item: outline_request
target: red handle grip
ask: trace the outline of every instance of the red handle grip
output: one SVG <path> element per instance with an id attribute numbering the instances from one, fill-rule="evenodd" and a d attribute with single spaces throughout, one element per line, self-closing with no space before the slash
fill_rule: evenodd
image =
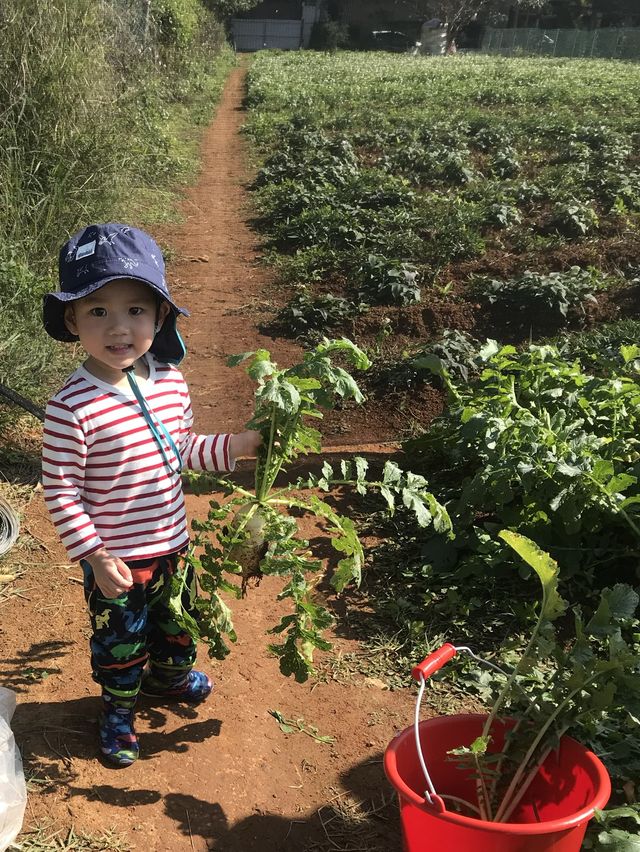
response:
<path id="1" fill-rule="evenodd" d="M 456 649 L 451 643 L 446 643 L 440 648 L 429 655 L 412 669 L 412 675 L 413 679 L 419 682 L 421 674 L 426 679 L 441 668 L 444 664 L 451 660 L 457 653 Z"/>

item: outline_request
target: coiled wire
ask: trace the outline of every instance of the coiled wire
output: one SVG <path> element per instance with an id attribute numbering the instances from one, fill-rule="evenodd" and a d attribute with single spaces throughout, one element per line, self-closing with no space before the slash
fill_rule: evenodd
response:
<path id="1" fill-rule="evenodd" d="M 17 514 L 7 502 L 0 496 L 0 557 L 7 553 L 15 544 L 18 538 L 20 529 L 19 518 Z"/>

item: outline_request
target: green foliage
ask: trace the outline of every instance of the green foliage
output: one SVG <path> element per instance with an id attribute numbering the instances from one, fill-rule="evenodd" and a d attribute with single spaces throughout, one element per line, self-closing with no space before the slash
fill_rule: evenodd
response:
<path id="1" fill-rule="evenodd" d="M 445 329 L 438 339 L 420 348 L 408 361 L 410 367 L 420 371 L 428 371 L 440 375 L 442 368 L 449 374 L 464 382 L 468 381 L 470 374 L 476 371 L 481 363 L 493 352 L 497 349 L 496 341 L 488 341 L 487 345 L 483 347 L 468 333 L 452 329 Z"/>
<path id="2" fill-rule="evenodd" d="M 538 576 L 542 589 L 542 598 L 537 621 L 527 644 L 509 675 L 500 687 L 478 740 L 455 750 L 456 756 L 472 766 L 477 782 L 479 812 L 483 819 L 508 822 L 541 766 L 564 734 L 578 726 L 594 725 L 611 711 L 625 704 L 636 704 L 640 696 L 640 679 L 632 672 L 637 663 L 638 649 L 635 614 L 640 598 L 630 586 L 621 584 L 603 590 L 596 610 L 586 619 L 581 607 L 574 607 L 575 638 L 557 637 L 552 624 L 565 612 L 568 604 L 558 595 L 558 565 L 529 538 L 504 529 L 498 534 L 527 564 Z M 493 726 L 503 714 L 515 721 L 499 754 L 489 748 Z"/>
<path id="3" fill-rule="evenodd" d="M 500 178 L 508 178 L 515 177 L 519 172 L 520 164 L 514 149 L 509 146 L 503 146 L 494 153 L 490 163 L 490 167 L 493 174 Z"/>
<path id="4" fill-rule="evenodd" d="M 314 299 L 310 296 L 307 287 L 294 297 L 278 314 L 276 322 L 283 329 L 284 333 L 292 333 L 296 336 L 308 336 L 312 333 L 342 325 L 367 309 L 364 303 L 354 303 L 344 298 L 335 296 L 330 293 L 320 295 Z"/>
<path id="5" fill-rule="evenodd" d="M 632 64 L 470 56 L 454 63 L 375 55 L 262 55 L 251 66 L 248 98 L 252 108 L 248 128 L 257 156 L 271 172 L 255 190 L 265 213 L 262 223 L 288 282 L 329 293 L 337 280 L 342 297 L 352 285 L 359 298 L 375 301 L 386 269 L 417 271 L 420 282 L 460 280 L 480 266 L 516 270 L 482 282 L 483 302 L 501 303 L 495 311 L 479 309 L 479 327 L 487 318 L 540 318 L 558 323 L 581 314 L 600 289 L 630 281 L 634 275 L 640 141 L 632 116 L 640 105 L 640 71 Z M 412 388 L 426 374 L 436 375 L 449 391 L 449 410 L 420 437 L 405 443 L 405 467 L 428 477 L 430 493 L 448 513 L 455 536 L 419 524 L 413 505 L 397 499 L 392 516 L 363 509 L 369 529 L 381 542 L 366 578 L 376 611 L 409 649 L 430 650 L 441 636 L 473 636 L 475 645 L 516 664 L 524 644 L 523 629 L 539 620 L 531 589 L 537 571 L 524 560 L 515 572 L 497 531 L 520 531 L 562 564 L 562 597 L 581 601 L 572 644 L 569 611 L 559 619 L 557 640 L 545 622 L 534 645 L 541 664 L 518 672 L 516 682 L 540 689 L 540 705 L 560 707 L 573 689 L 560 670 L 584 685 L 592 664 L 606 681 L 606 660 L 615 656 L 618 628 L 629 653 L 626 668 L 636 678 L 638 626 L 627 610 L 618 620 L 614 601 L 630 598 L 627 583 L 637 583 L 639 473 L 637 332 L 630 327 L 577 337 L 567 334 L 559 344 L 520 351 L 491 342 L 482 347 L 460 336 L 430 342 L 390 366 L 385 378 Z M 638 779 L 637 708 L 622 689 L 596 688 L 576 695 L 585 709 L 575 727 L 581 738 L 596 744 L 617 776 Z M 466 670 L 457 673 L 453 688 L 487 701 L 505 681 Z M 604 267 L 547 273 L 573 254 L 598 258 Z M 484 744 L 479 742 L 473 758 L 481 764 Z M 614 633 L 598 633 L 606 622 Z"/>
<path id="6" fill-rule="evenodd" d="M 596 211 L 588 204 L 573 200 L 568 202 L 560 202 L 556 204 L 548 224 L 549 228 L 557 231 L 566 237 L 583 237 L 598 226 L 598 217 Z"/>
<path id="7" fill-rule="evenodd" d="M 487 219 L 490 224 L 505 228 L 518 224 L 522 221 L 522 217 L 517 207 L 507 203 L 495 203 L 491 205 Z"/>
<path id="8" fill-rule="evenodd" d="M 594 850 L 594 852 L 636 852 L 640 849 L 640 839 L 638 835 L 638 827 L 640 823 L 640 806 L 636 803 L 595 812 L 595 820 L 589 828 L 582 847 L 585 850 Z"/>
<path id="9" fill-rule="evenodd" d="M 188 49 L 195 40 L 203 15 L 203 7 L 199 0 L 150 0 L 151 15 L 157 28 L 159 40 L 165 45 L 176 47 L 182 51 Z"/>
<path id="10" fill-rule="evenodd" d="M 203 5 L 214 14 L 217 19 L 222 21 L 238 13 L 247 12 L 259 4 L 259 0 L 203 0 Z"/>
<path id="11" fill-rule="evenodd" d="M 353 282 L 363 300 L 377 301 L 381 276 L 385 303 L 402 282 L 402 274 L 395 275 L 395 288 L 384 274 L 368 275 L 368 258 L 375 255 L 379 268 L 418 270 L 423 282 L 435 277 L 444 267 L 481 256 L 487 249 L 507 254 L 514 269 L 530 269 L 532 251 L 536 256 L 553 246 L 590 237 L 596 243 L 613 235 L 621 240 L 640 209 L 639 138 L 628 114 L 640 91 L 637 68 L 608 63 L 542 59 L 510 61 L 495 57 L 465 56 L 462 62 L 450 63 L 373 54 L 309 54 L 259 55 L 249 71 L 248 101 L 252 109 L 247 127 L 262 166 L 256 186 L 261 225 L 274 248 L 270 256 L 290 282 L 311 287 L 322 281 L 322 293 L 332 292 L 334 280 Z M 564 310 L 577 282 L 575 275 L 569 282 L 525 281 L 541 310 L 547 310 L 546 294 L 567 284 L 567 293 L 552 296 L 552 312 Z M 405 291 L 399 300 L 407 304 L 416 297 Z"/>
<path id="12" fill-rule="evenodd" d="M 56 348 L 50 338 L 42 333 L 40 311 L 35 312 L 34 307 L 39 308 L 43 292 L 53 285 L 51 281 L 43 281 L 22 261 L 11 254 L 5 256 L 0 252 L 0 382 L 42 405 L 46 400 L 46 382 L 60 365 Z M 2 418 L 11 416 L 11 411 L 0 408 Z"/>
<path id="13" fill-rule="evenodd" d="M 307 582 L 308 572 L 317 572 L 321 564 L 309 553 L 309 543 L 299 536 L 296 520 L 278 508 L 295 508 L 315 515 L 327 522 L 334 548 L 342 555 L 334 574 L 334 585 L 338 591 L 351 581 L 359 582 L 364 556 L 352 522 L 336 513 L 331 506 L 312 495 L 304 499 L 289 494 L 290 489 L 271 491 L 281 468 L 301 454 L 320 450 L 320 433 L 306 423 L 306 418 L 322 418 L 322 409 L 332 408 L 335 399 L 363 399 L 356 383 L 347 371 L 331 362 L 331 356 L 341 355 L 361 370 L 369 366 L 365 355 L 347 340 L 325 341 L 304 355 L 302 362 L 287 369 L 279 369 L 265 349 L 230 358 L 231 367 L 246 362 L 248 375 L 257 382 L 255 415 L 247 426 L 262 432 L 264 443 L 256 463 L 255 494 L 227 483 L 226 488 L 234 496 L 223 506 L 212 500 L 207 520 L 192 524 L 198 535 L 194 546 L 202 545 L 205 553 L 197 560 L 192 551 L 188 557 L 199 569 L 204 596 L 198 600 L 200 616 L 197 626 L 185 623 L 185 629 L 208 642 L 210 655 L 222 658 L 229 652 L 223 637 L 236 641 L 230 611 L 219 594 L 224 591 L 238 597 L 246 592 L 250 580 L 269 574 L 288 578 L 278 597 L 290 600 L 293 612 L 270 631 L 284 640 L 268 646 L 280 659 L 281 672 L 303 682 L 313 670 L 313 654 L 316 647 L 325 650 L 330 646 L 321 634 L 333 621 L 327 609 L 314 600 L 314 581 Z M 174 600 L 179 601 L 180 574 L 174 581 Z M 225 572 L 242 579 L 240 586 L 225 578 Z M 258 535 L 252 521 L 258 520 Z"/>
<path id="14" fill-rule="evenodd" d="M 616 372 L 624 367 L 625 362 L 621 352 L 621 348 L 635 343 L 640 337 L 640 321 L 635 319 L 624 319 L 611 323 L 606 323 L 596 328 L 568 335 L 564 335 L 560 338 L 552 341 L 562 356 L 571 361 L 577 359 L 588 370 L 599 372 L 608 370 Z"/>
<path id="15" fill-rule="evenodd" d="M 369 295 L 370 301 L 386 304 L 393 304 L 406 305 L 420 301 L 421 296 L 417 270 L 409 266 L 378 255 L 370 254 L 362 264 L 359 270 L 362 279 L 363 293 Z"/>
<path id="16" fill-rule="evenodd" d="M 341 357 L 360 370 L 370 366 L 365 354 L 346 339 L 323 342 L 305 354 L 299 364 L 280 370 L 265 349 L 233 357 L 230 365 L 246 364 L 247 373 L 257 382 L 255 414 L 247 427 L 261 431 L 264 442 L 257 459 L 254 494 L 227 481 L 220 481 L 231 497 L 223 506 L 213 500 L 206 520 L 192 522 L 198 535 L 187 558 L 198 569 L 203 595 L 198 599 L 199 617 L 197 624 L 180 616 L 184 573 L 180 572 L 173 578 L 172 603 L 176 616 L 190 634 L 207 642 L 210 655 L 222 659 L 230 652 L 224 638 L 236 641 L 230 610 L 220 593 L 244 596 L 251 581 L 270 574 L 284 579 L 277 599 L 290 601 L 291 611 L 269 632 L 282 641 L 270 643 L 269 650 L 279 658 L 281 672 L 303 683 L 313 671 L 314 650 L 331 648 L 323 634 L 333 620 L 327 608 L 320 604 L 314 591 L 320 562 L 314 557 L 289 510 L 309 514 L 322 521 L 339 558 L 330 581 L 337 593 L 360 582 L 365 555 L 352 520 L 339 514 L 326 500 L 304 490 L 351 487 L 361 494 L 373 489 L 381 494 L 390 513 L 399 501 L 412 513 L 420 527 L 431 525 L 441 533 L 449 533 L 451 524 L 446 512 L 427 489 L 427 481 L 388 463 L 381 480 L 367 480 L 367 460 L 355 458 L 353 466 L 343 463 L 339 480 L 326 463 L 320 478 L 311 476 L 283 489 L 274 487 L 280 471 L 294 459 L 309 452 L 320 452 L 320 433 L 308 424 L 308 418 L 322 418 L 322 411 L 333 406 L 336 400 L 362 401 L 362 395 L 350 373 L 332 361 Z M 202 556 L 195 557 L 196 547 L 202 547 Z M 200 477 L 192 477 L 196 490 Z"/>
<path id="17" fill-rule="evenodd" d="M 405 390 L 442 375 L 443 368 L 458 380 L 466 382 L 470 376 L 479 370 L 491 351 L 497 351 L 499 345 L 491 340 L 484 347 L 468 333 L 455 329 L 445 329 L 440 336 L 408 353 L 400 360 L 378 367 L 375 382 L 381 391 L 396 390 Z"/>
<path id="18" fill-rule="evenodd" d="M 88 0 L 67 0 L 63 2 L 8 0 L 0 17 L 0 163 L 0 302 L 3 330 L 2 381 L 42 401 L 69 368 L 62 350 L 41 330 L 41 294 L 55 288 L 55 264 L 58 248 L 68 234 L 90 221 L 118 219 L 149 222 L 167 210 L 170 187 L 187 176 L 196 154 L 184 144 L 185 127 L 209 114 L 230 63 L 230 55 L 221 49 L 223 31 L 206 18 L 197 0 L 175 4 L 175 9 L 191 12 L 189 55 L 164 43 L 152 17 L 146 22 L 143 4 L 130 4 L 117 0 L 97 4 Z M 197 6 L 198 30 L 193 30 Z"/>
<path id="19" fill-rule="evenodd" d="M 592 271 L 573 266 L 566 272 L 540 273 L 528 270 L 516 279 L 504 280 L 495 279 L 479 280 L 474 287 L 477 296 L 491 303 L 497 303 L 516 311 L 526 312 L 534 309 L 560 315 L 566 319 L 570 309 L 584 314 L 584 301 L 596 302 L 595 292 L 599 281 Z"/>
<path id="20" fill-rule="evenodd" d="M 415 452 L 423 444 L 437 445 L 463 468 L 471 462 L 474 470 L 462 484 L 457 516 L 473 521 L 474 511 L 491 512 L 517 528 L 546 530 L 545 541 L 583 535 L 621 524 L 635 537 L 634 499 L 627 503 L 624 494 L 635 495 L 636 419 L 635 407 L 640 388 L 634 379 L 624 374 L 598 377 L 584 373 L 578 365 L 565 362 L 552 347 L 534 347 L 520 353 L 508 345 L 491 357 L 476 384 L 456 387 L 449 381 L 453 404 L 437 431 L 412 445 Z"/>

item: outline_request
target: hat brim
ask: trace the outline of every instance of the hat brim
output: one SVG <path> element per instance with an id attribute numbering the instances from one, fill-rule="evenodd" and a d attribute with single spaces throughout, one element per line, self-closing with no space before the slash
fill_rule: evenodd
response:
<path id="1" fill-rule="evenodd" d="M 45 294 L 43 301 L 43 322 L 45 330 L 52 338 L 64 342 L 76 342 L 80 338 L 70 332 L 64 320 L 65 309 L 70 304 L 89 295 L 112 281 L 123 279 L 122 275 L 105 277 L 93 282 L 85 288 L 71 293 L 58 291 Z M 162 327 L 156 336 L 150 350 L 160 360 L 176 364 L 180 362 L 186 353 L 184 344 L 176 326 L 177 315 L 190 316 L 189 311 L 176 305 L 163 291 L 143 277 L 129 274 L 127 278 L 140 281 L 150 288 L 164 301 L 170 305 L 171 313 L 166 317 Z"/>

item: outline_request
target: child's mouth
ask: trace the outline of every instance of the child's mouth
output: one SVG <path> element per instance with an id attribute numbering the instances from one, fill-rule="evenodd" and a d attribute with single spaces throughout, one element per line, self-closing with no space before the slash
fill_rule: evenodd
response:
<path id="1" fill-rule="evenodd" d="M 108 351 L 113 354 L 120 355 L 125 354 L 131 349 L 131 345 L 127 344 L 121 345 L 115 345 L 107 346 Z"/>

